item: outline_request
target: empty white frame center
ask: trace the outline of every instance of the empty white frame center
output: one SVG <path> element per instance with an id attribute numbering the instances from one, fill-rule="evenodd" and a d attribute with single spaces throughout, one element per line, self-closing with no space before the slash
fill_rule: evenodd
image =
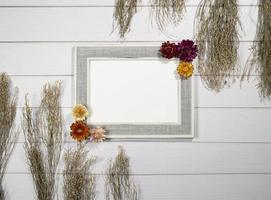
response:
<path id="1" fill-rule="evenodd" d="M 162 62 L 157 59 L 144 59 L 126 58 L 122 59 L 105 58 L 101 59 L 88 59 L 88 104 L 91 111 L 91 115 L 89 121 L 93 123 L 121 123 L 150 124 L 177 123 L 181 122 L 180 115 L 180 98 L 179 90 L 180 81 L 175 77 L 174 73 L 176 66 L 176 61 Z"/>

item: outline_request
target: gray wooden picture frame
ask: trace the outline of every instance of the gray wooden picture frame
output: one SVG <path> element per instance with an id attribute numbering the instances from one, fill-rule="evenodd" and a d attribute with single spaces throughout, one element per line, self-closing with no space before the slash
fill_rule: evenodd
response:
<path id="1" fill-rule="evenodd" d="M 177 124 L 129 124 L 125 123 L 121 124 L 103 124 L 103 126 L 107 131 L 109 138 L 116 139 L 162 139 L 193 138 L 193 121 L 192 78 L 181 80 L 179 88 L 180 92 L 180 104 L 181 122 Z M 88 80 L 87 71 L 89 59 L 114 58 L 157 58 L 159 46 L 100 46 L 98 47 L 76 47 L 75 86 L 76 103 L 88 105 L 88 90 L 87 88 Z"/>

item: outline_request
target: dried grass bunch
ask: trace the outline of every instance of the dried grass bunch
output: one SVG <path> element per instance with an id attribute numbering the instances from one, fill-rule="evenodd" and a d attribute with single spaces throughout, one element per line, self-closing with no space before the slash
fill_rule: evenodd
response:
<path id="1" fill-rule="evenodd" d="M 140 2 L 140 0 L 116 0 L 115 6 L 115 10 L 113 16 L 114 21 L 113 28 L 118 30 L 118 33 L 121 38 L 124 38 L 127 32 L 128 33 L 130 30 L 130 28 L 133 16 L 137 13 L 137 7 Z"/>
<path id="2" fill-rule="evenodd" d="M 236 80 L 235 78 L 239 70 L 238 56 L 239 38 L 237 29 L 240 24 L 238 13 L 238 9 L 237 0 L 201 0 L 196 16 L 197 31 L 196 36 L 199 52 L 198 56 L 199 60 L 198 70 L 205 85 L 209 89 L 219 92 L 225 85 L 229 85 Z"/>
<path id="3" fill-rule="evenodd" d="M 246 66 L 245 71 L 242 77 L 242 81 L 247 75 L 248 80 L 250 75 L 254 72 L 259 74 L 259 81 L 257 85 L 261 98 L 266 100 L 271 98 L 271 41 L 271 1 L 265 0 L 259 0 L 258 3 L 259 6 L 258 15 L 257 29 L 255 41 L 251 49 L 252 51 L 252 55 L 249 59 Z"/>
<path id="4" fill-rule="evenodd" d="M 88 159 L 87 156 L 87 152 L 82 144 L 79 144 L 78 148 L 75 151 L 69 150 L 66 151 L 64 156 L 65 160 L 65 168 L 63 172 L 64 182 L 63 192 L 64 194 L 64 200 L 95 200 L 96 194 L 95 188 L 96 184 L 96 176 L 88 172 L 90 168 L 93 164 L 95 160 L 94 158 Z"/>
<path id="5" fill-rule="evenodd" d="M 3 186 L 3 180 L 7 165 L 10 157 L 12 153 L 18 137 L 18 132 L 15 128 L 15 124 L 16 110 L 18 95 L 18 88 L 13 89 L 11 81 L 6 73 L 0 73 L 0 128 L 0 183 L 0 200 L 5 200 L 5 192 Z"/>
<path id="6" fill-rule="evenodd" d="M 183 16 L 183 12 L 185 11 L 185 6 L 186 0 L 151 0 L 152 8 L 152 14 L 155 18 L 159 29 L 162 30 L 168 25 L 170 24 L 177 25 L 181 20 Z"/>
<path id="7" fill-rule="evenodd" d="M 25 150 L 29 167 L 31 172 L 37 197 L 40 200 L 53 200 L 57 191 L 56 178 L 56 174 L 57 168 L 60 158 L 62 147 L 62 139 L 64 134 L 63 127 L 63 119 L 60 105 L 61 95 L 61 83 L 57 81 L 54 85 L 46 84 L 43 89 L 41 101 L 38 111 L 33 114 L 26 96 L 25 105 L 23 111 L 23 115 L 22 126 L 25 137 Z"/>
<path id="8" fill-rule="evenodd" d="M 138 200 L 138 191 L 130 175 L 130 170 L 129 159 L 126 154 L 123 148 L 119 147 L 119 152 L 114 162 L 110 162 L 108 169 L 107 167 L 106 176 L 106 199 L 109 200 Z"/>

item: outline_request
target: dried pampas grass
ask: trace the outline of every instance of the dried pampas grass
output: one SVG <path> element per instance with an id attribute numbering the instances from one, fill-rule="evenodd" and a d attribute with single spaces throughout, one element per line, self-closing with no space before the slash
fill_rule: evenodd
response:
<path id="1" fill-rule="evenodd" d="M 18 88 L 12 88 L 11 81 L 6 73 L 0 73 L 0 200 L 6 200 L 5 192 L 3 186 L 3 180 L 7 165 L 10 157 L 12 153 L 18 137 L 18 132 L 15 128 L 14 122 L 16 115 L 16 110 L 18 95 Z"/>
<path id="2" fill-rule="evenodd" d="M 122 38 L 124 38 L 126 34 L 130 31 L 130 28 L 133 16 L 137 13 L 137 7 L 140 2 L 140 0 L 116 0 L 115 6 L 115 10 L 113 16 L 114 21 L 113 26 L 113 30 L 117 29 L 118 31 L 119 36 Z"/>
<path id="3" fill-rule="evenodd" d="M 74 151 L 70 150 L 66 151 L 64 156 L 65 160 L 65 168 L 63 172 L 64 182 L 63 192 L 64 194 L 64 200 L 95 200 L 96 194 L 95 188 L 96 184 L 96 179 L 95 175 L 89 173 L 89 168 L 93 165 L 95 158 L 87 159 L 87 152 L 85 150 L 83 145 L 79 144 L 78 148 Z"/>
<path id="4" fill-rule="evenodd" d="M 247 76 L 248 81 L 250 76 L 254 72 L 259 74 L 259 78 L 257 86 L 259 90 L 259 93 L 262 99 L 265 100 L 271 99 L 271 42 L 271 1 L 265 0 L 259 0 L 258 2 L 259 6 L 258 15 L 257 29 L 255 41 L 252 47 L 252 54 L 248 61 L 243 75 L 242 80 Z"/>
<path id="5" fill-rule="evenodd" d="M 106 199 L 109 200 L 138 200 L 138 192 L 137 188 L 134 183 L 132 178 L 130 175 L 130 168 L 129 159 L 126 154 L 123 148 L 124 147 L 119 147 L 119 152 L 113 163 L 111 162 L 106 172 Z"/>
<path id="6" fill-rule="evenodd" d="M 46 84 L 43 89 L 41 102 L 37 112 L 33 115 L 27 99 L 26 99 L 23 114 L 22 126 L 25 137 L 25 150 L 29 167 L 31 172 L 37 197 L 40 200 L 53 200 L 55 196 L 57 188 L 56 184 L 56 172 L 60 157 L 62 146 L 62 138 L 64 133 L 63 128 L 63 120 L 60 106 L 61 92 L 61 86 L 60 82 L 56 82 L 54 85 Z"/>
<path id="7" fill-rule="evenodd" d="M 152 8 L 152 14 L 155 18 L 159 29 L 162 30 L 168 25 L 172 24 L 174 25 L 178 25 L 178 24 L 181 20 L 183 16 L 183 12 L 185 11 L 185 1 L 187 0 L 151 0 Z"/>
<path id="8" fill-rule="evenodd" d="M 239 69 L 238 57 L 239 37 L 237 29 L 240 24 L 238 13 L 238 9 L 237 0 L 202 0 L 198 9 L 196 18 L 197 22 L 197 31 L 196 38 L 199 49 L 198 60 L 199 58 L 198 70 L 205 85 L 209 89 L 218 92 L 226 85 L 230 85 L 234 81 Z"/>

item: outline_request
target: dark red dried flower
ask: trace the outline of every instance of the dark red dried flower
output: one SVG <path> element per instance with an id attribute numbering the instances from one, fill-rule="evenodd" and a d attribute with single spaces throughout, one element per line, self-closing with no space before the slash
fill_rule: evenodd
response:
<path id="1" fill-rule="evenodd" d="M 198 48 L 192 40 L 182 40 L 180 44 L 179 42 L 177 46 L 176 45 L 177 50 L 176 57 L 178 57 L 180 60 L 188 62 L 192 62 L 196 57 L 198 53 Z"/>
<path id="2" fill-rule="evenodd" d="M 176 56 L 177 50 L 176 45 L 173 43 L 171 43 L 169 41 L 162 43 L 162 44 L 159 51 L 160 51 L 162 57 L 169 59 L 170 59 Z"/>

